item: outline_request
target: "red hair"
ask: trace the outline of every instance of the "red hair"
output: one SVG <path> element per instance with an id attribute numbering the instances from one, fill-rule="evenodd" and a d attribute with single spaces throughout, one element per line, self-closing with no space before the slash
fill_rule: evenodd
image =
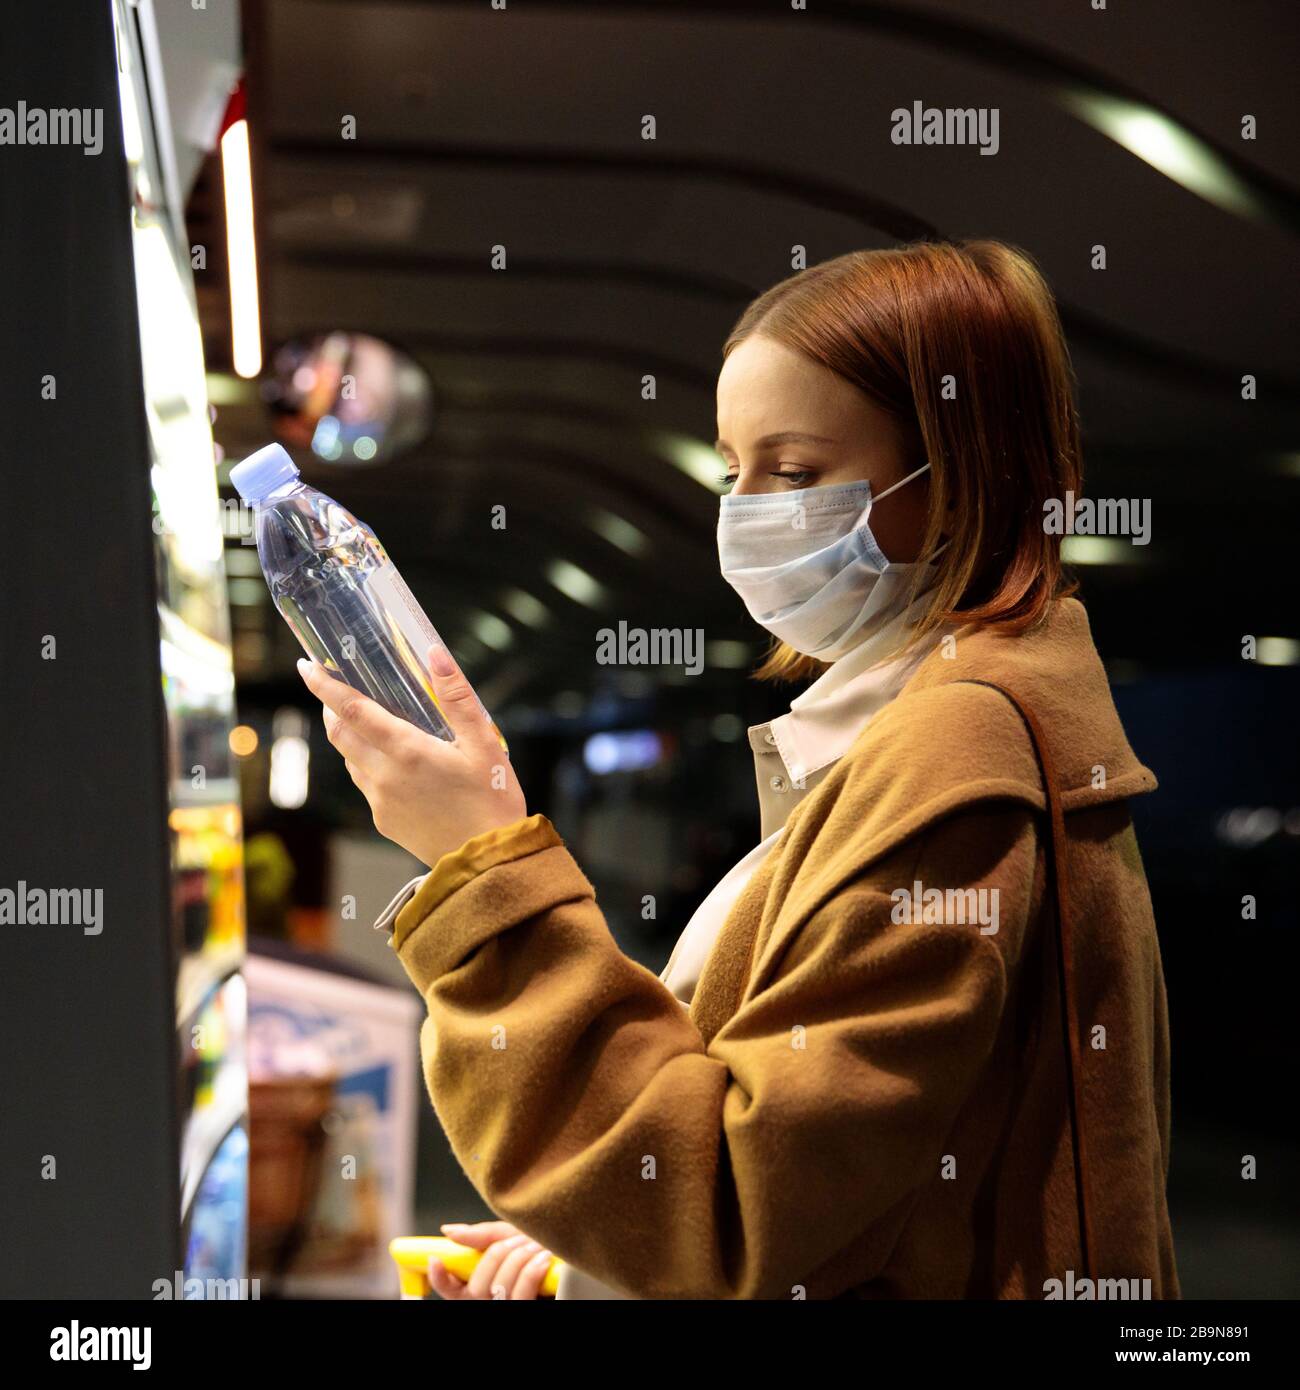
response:
<path id="1" fill-rule="evenodd" d="M 809 268 L 775 285 L 747 306 L 725 343 L 723 357 L 754 333 L 773 339 L 843 377 L 899 420 L 908 443 L 908 470 L 930 461 L 930 515 L 919 559 L 933 558 L 938 570 L 934 602 L 909 639 L 909 644 L 945 622 L 994 623 L 1016 632 L 1041 621 L 1054 597 L 1074 590 L 1061 571 L 1060 536 L 1046 531 L 1044 502 L 1082 489 L 1081 454 L 1074 376 L 1054 300 L 1038 268 L 1026 253 L 996 241 L 916 243 L 897 249 L 853 252 Z M 796 679 L 820 672 L 826 665 L 778 643 L 756 674 L 766 679 Z"/>

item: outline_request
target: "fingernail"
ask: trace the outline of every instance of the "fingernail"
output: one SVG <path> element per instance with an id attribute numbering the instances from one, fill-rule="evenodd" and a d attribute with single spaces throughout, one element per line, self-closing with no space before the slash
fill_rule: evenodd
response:
<path id="1" fill-rule="evenodd" d="M 434 673 L 440 676 L 445 677 L 452 675 L 455 670 L 454 662 L 448 649 L 443 644 L 436 644 L 430 651 L 430 665 Z"/>
<path id="2" fill-rule="evenodd" d="M 310 672 L 310 664 L 306 658 L 299 658 L 296 663 L 297 668 L 301 674 L 306 675 Z"/>
<path id="3" fill-rule="evenodd" d="M 543 1249 L 537 1255 L 533 1257 L 531 1262 L 541 1263 L 544 1261 L 549 1262 L 552 1257 L 550 1251 Z"/>
<path id="4" fill-rule="evenodd" d="M 444 1223 L 439 1226 L 442 1231 L 462 1231 L 468 1228 L 466 1223 Z"/>

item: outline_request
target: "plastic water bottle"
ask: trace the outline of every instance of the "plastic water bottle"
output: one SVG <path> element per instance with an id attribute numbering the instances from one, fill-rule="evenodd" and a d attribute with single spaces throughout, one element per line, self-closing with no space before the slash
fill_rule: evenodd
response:
<path id="1" fill-rule="evenodd" d="M 332 498 L 301 482 L 298 469 L 282 446 L 272 443 L 231 469 L 230 480 L 243 499 L 255 507 L 256 550 L 275 605 L 311 658 L 392 713 L 443 740 L 455 738 L 434 697 L 426 667 L 429 649 L 442 641 L 372 530 Z"/>

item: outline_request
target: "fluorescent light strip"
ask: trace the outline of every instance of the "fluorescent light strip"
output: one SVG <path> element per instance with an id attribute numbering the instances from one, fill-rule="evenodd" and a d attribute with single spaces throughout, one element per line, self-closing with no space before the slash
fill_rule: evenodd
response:
<path id="1" fill-rule="evenodd" d="M 505 651 L 513 644 L 514 634 L 510 626 L 494 614 L 479 610 L 471 610 L 468 616 L 470 628 L 480 642 L 497 652 Z"/>
<path id="2" fill-rule="evenodd" d="M 605 588 L 592 576 L 567 560 L 555 559 L 547 564 L 544 570 L 545 577 L 554 587 L 574 601 L 589 607 L 598 608 L 606 602 Z"/>
<path id="3" fill-rule="evenodd" d="M 1275 666 L 1291 666 L 1300 665 L 1300 642 L 1292 638 L 1276 636 L 1261 636 L 1257 639 L 1256 658 L 1260 665 Z"/>
<path id="4" fill-rule="evenodd" d="M 1108 537 L 1070 535 L 1062 539 L 1061 558 L 1064 563 L 1071 565 L 1122 565 L 1139 563 L 1142 558 L 1128 540 Z"/>
<path id="5" fill-rule="evenodd" d="M 741 641 L 722 639 L 714 639 L 705 644 L 705 660 L 710 666 L 732 669 L 739 669 L 749 665 L 753 658 L 752 648 L 749 644 Z"/>
<path id="6" fill-rule="evenodd" d="M 665 430 L 649 431 L 649 446 L 686 475 L 715 494 L 721 494 L 724 490 L 719 478 L 727 471 L 725 462 L 712 447 L 691 436 Z"/>
<path id="7" fill-rule="evenodd" d="M 551 620 L 551 612 L 530 593 L 516 588 L 512 588 L 503 592 L 500 599 L 501 606 L 522 625 L 539 629 L 549 624 Z"/>
<path id="8" fill-rule="evenodd" d="M 254 227 L 250 153 L 247 121 L 241 119 L 228 128 L 221 140 L 225 202 L 234 369 L 239 376 L 250 379 L 259 375 L 262 365 L 262 346 Z"/>
<path id="9" fill-rule="evenodd" d="M 1209 145 L 1173 120 L 1139 103 L 1092 91 L 1075 89 L 1063 92 L 1062 100 L 1067 109 L 1180 186 L 1232 214 L 1255 217 L 1262 215 L 1259 203 L 1246 181 Z"/>
<path id="10" fill-rule="evenodd" d="M 602 509 L 594 509 L 591 515 L 592 526 L 603 538 L 630 556 L 637 557 L 643 554 L 649 547 L 649 540 L 647 536 L 625 519 Z"/>

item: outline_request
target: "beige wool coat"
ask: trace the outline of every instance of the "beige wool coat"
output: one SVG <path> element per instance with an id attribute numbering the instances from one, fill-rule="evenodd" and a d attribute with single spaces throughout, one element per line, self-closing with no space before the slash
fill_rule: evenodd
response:
<path id="1" fill-rule="evenodd" d="M 441 861 L 397 917 L 392 944 L 429 1008 L 420 1039 L 429 1094 L 460 1163 L 493 1210 L 601 1281 L 639 1298 L 1040 1298 L 1085 1285 L 1060 994 L 1054 966 L 1043 779 L 1024 721 L 997 683 L 1033 709 L 1052 757 L 1065 814 L 1081 1110 L 1094 1274 L 1139 1296 L 1179 1296 L 1165 1188 L 1169 1159 L 1169 1055 L 1166 995 L 1150 900 L 1126 801 L 1156 786 L 1127 743 L 1080 603 L 1062 598 L 1042 625 L 1018 637 L 967 627 L 939 646 L 791 816 L 779 841 L 732 908 L 686 1009 L 655 976 L 619 951 L 583 874 L 543 816 L 475 840 Z"/>

